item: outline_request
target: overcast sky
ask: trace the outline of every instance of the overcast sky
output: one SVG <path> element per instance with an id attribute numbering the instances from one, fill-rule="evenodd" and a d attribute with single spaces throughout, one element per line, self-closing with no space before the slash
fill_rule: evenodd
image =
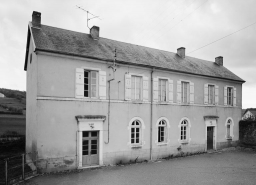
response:
<path id="1" fill-rule="evenodd" d="M 187 55 L 206 60 L 214 61 L 216 56 L 224 56 L 224 66 L 246 81 L 243 85 L 243 108 L 256 107 L 256 24 L 253 25 L 219 41 L 201 49 L 194 51 L 199 48 L 243 28 L 256 22 L 256 0 L 125 0 L 26 0 L 0 0 L 0 88 L 6 88 L 22 90 L 26 90 L 26 72 L 24 71 L 25 51 L 27 35 L 27 26 L 33 11 L 39 11 L 42 15 L 42 24 L 66 29 L 75 31 L 89 33 L 86 23 L 86 13 L 75 6 L 80 6 L 96 15 L 100 16 L 101 20 L 97 19 L 92 19 L 89 23 L 90 27 L 94 25 L 100 26 L 100 36 L 111 39 L 154 48 L 174 52 L 180 47 L 185 47 Z"/>

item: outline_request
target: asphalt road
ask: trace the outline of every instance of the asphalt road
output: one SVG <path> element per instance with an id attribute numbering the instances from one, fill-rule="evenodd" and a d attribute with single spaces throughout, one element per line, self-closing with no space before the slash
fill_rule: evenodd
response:
<path id="1" fill-rule="evenodd" d="M 210 153 L 199 155 L 182 158 L 145 163 L 111 167 L 105 167 L 92 170 L 85 170 L 79 173 L 59 174 L 55 174 L 40 176 L 23 183 L 27 185 L 43 185 L 47 184 L 52 185 L 125 185 L 171 185 L 236 185 L 240 184 L 247 185 L 256 185 L 256 152 L 242 151 L 234 150 L 236 151 L 229 151 L 217 153 Z"/>

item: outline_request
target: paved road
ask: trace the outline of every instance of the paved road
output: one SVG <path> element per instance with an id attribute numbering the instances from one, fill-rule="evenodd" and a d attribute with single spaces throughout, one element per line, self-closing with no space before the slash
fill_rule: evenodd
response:
<path id="1" fill-rule="evenodd" d="M 256 185 L 256 152 L 239 151 L 235 151 L 217 153 L 205 154 L 200 155 L 168 160 L 164 160 L 160 162 L 154 162 L 113 167 L 106 167 L 99 169 L 89 170 L 85 170 L 79 173 L 61 174 L 56 174 L 40 176 L 33 179 L 23 184 L 30 185 L 43 185 L 47 184 L 52 185 L 116 185 L 171 185 L 230 185 L 236 185 L 240 184 L 247 185 Z"/>

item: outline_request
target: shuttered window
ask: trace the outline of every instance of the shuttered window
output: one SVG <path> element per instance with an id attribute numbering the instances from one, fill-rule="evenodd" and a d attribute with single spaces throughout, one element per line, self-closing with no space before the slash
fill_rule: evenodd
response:
<path id="1" fill-rule="evenodd" d="M 132 76 L 131 79 L 131 99 L 134 100 L 141 100 L 142 98 L 142 77 L 138 76 Z"/>
<path id="2" fill-rule="evenodd" d="M 208 104 L 214 104 L 215 102 L 215 86 L 213 85 L 209 85 L 208 88 Z"/>
<path id="3" fill-rule="evenodd" d="M 233 88 L 231 87 L 227 87 L 227 105 L 233 106 Z"/>
<path id="4" fill-rule="evenodd" d="M 158 88 L 158 97 L 159 95 L 158 99 L 159 101 L 163 101 L 166 102 L 167 100 L 167 80 L 163 79 L 159 79 Z"/>
<path id="5" fill-rule="evenodd" d="M 94 98 L 92 97 L 96 98 L 97 96 L 97 83 L 98 73 L 95 71 L 84 71 L 84 97 L 89 97 Z"/>
<path id="6" fill-rule="evenodd" d="M 188 100 L 189 94 L 189 83 L 187 82 L 181 82 L 181 102 L 184 103 L 189 103 L 189 98 Z"/>

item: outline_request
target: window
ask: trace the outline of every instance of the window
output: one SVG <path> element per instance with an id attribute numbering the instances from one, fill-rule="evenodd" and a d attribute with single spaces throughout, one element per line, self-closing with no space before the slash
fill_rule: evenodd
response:
<path id="1" fill-rule="evenodd" d="M 229 119 L 226 126 L 227 127 L 226 130 L 227 128 L 226 138 L 228 139 L 232 138 L 231 135 L 231 127 L 232 121 L 233 120 Z"/>
<path id="2" fill-rule="evenodd" d="M 160 120 L 162 121 L 159 121 L 158 128 L 158 143 L 166 143 L 167 141 L 167 125 L 165 121 L 164 120 Z"/>
<path id="3" fill-rule="evenodd" d="M 188 121 L 187 120 L 183 120 L 181 123 L 181 131 L 180 140 L 182 141 L 186 141 L 187 140 L 188 126 Z"/>
<path id="4" fill-rule="evenodd" d="M 163 101 L 166 102 L 167 100 L 167 80 L 163 79 L 159 79 L 159 81 L 158 86 L 159 84 L 158 91 L 158 97 L 159 95 L 158 99 L 159 101 Z"/>
<path id="5" fill-rule="evenodd" d="M 181 102 L 184 103 L 189 103 L 189 98 L 188 100 L 189 94 L 189 82 L 181 82 Z"/>
<path id="6" fill-rule="evenodd" d="M 131 144 L 141 144 L 141 125 L 139 121 L 137 120 L 136 120 L 132 122 L 131 127 Z"/>
<path id="7" fill-rule="evenodd" d="M 131 79 L 131 99 L 134 100 L 141 100 L 142 98 L 142 77 L 136 76 L 132 76 Z"/>
<path id="8" fill-rule="evenodd" d="M 233 87 L 227 87 L 227 105 L 233 106 Z"/>
<path id="9" fill-rule="evenodd" d="M 215 102 L 215 86 L 213 85 L 208 85 L 208 104 L 214 104 Z"/>
<path id="10" fill-rule="evenodd" d="M 234 122 L 232 118 L 230 117 L 228 118 L 227 119 L 225 125 L 226 129 L 226 133 L 225 138 L 228 139 L 232 139 L 234 137 L 233 132 Z"/>
<path id="11" fill-rule="evenodd" d="M 96 82 L 98 82 L 97 77 L 98 79 L 97 75 L 98 76 L 96 71 L 89 71 L 85 70 L 84 73 L 84 97 L 88 97 L 95 98 L 97 97 L 97 87 L 98 83 Z"/>

